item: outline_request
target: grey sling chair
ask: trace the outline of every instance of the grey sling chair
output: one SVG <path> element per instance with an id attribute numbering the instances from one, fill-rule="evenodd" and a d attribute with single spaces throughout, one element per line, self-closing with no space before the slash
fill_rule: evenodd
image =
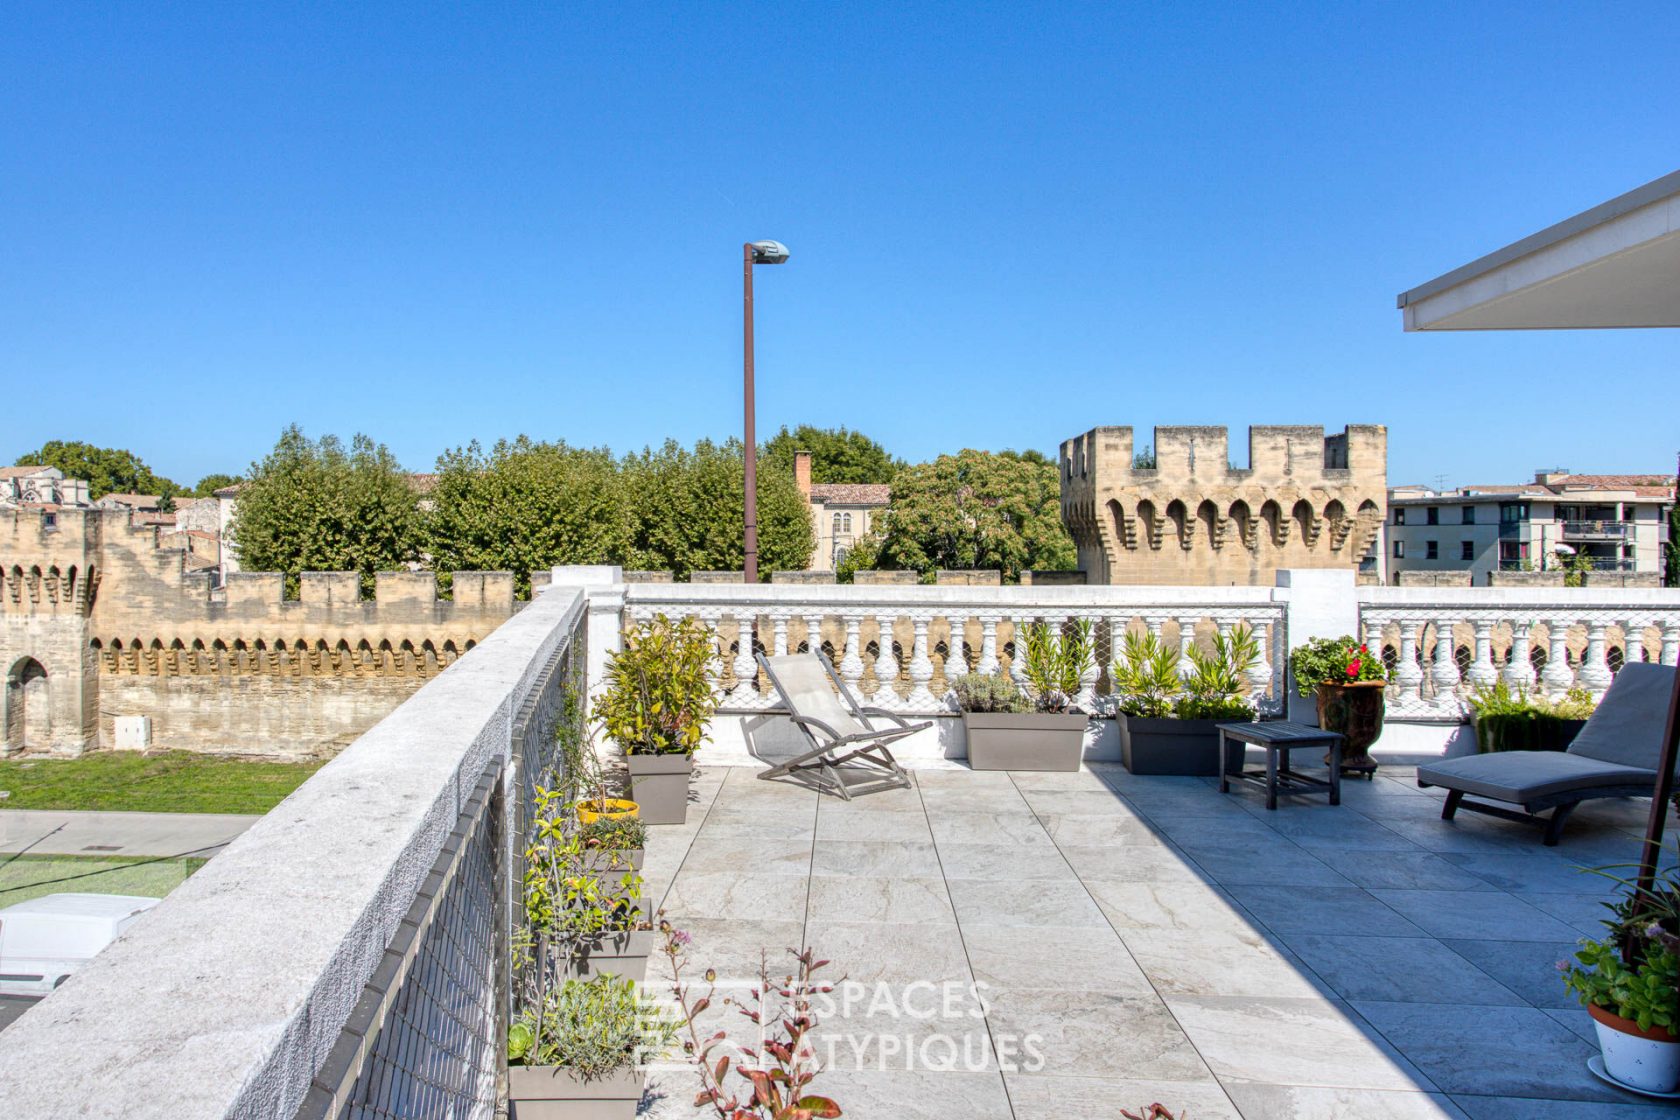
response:
<path id="1" fill-rule="evenodd" d="M 1609 797 L 1653 796 L 1675 671 L 1674 667 L 1644 662 L 1627 663 L 1567 751 L 1511 751 L 1474 755 L 1418 766 L 1417 776 L 1419 787 L 1437 786 L 1449 790 L 1441 818 L 1450 821 L 1459 808 L 1513 821 L 1542 823 L 1539 813 L 1551 808 L 1542 843 L 1555 847 L 1570 813 L 1584 800 Z M 1467 795 L 1520 806 L 1522 811 L 1465 799 Z"/>
<path id="2" fill-rule="evenodd" d="M 758 774 L 759 779 L 770 780 L 807 771 L 813 772 L 819 788 L 849 801 L 854 793 L 909 786 L 909 780 L 886 744 L 932 725 L 929 721 L 912 724 L 880 708 L 860 706 L 820 650 L 809 653 L 771 657 L 756 655 L 795 725 L 801 730 L 811 748 Z M 850 787 L 839 768 L 854 763 L 880 772 Z M 895 726 L 879 730 L 871 725 L 871 717 L 888 720 Z"/>

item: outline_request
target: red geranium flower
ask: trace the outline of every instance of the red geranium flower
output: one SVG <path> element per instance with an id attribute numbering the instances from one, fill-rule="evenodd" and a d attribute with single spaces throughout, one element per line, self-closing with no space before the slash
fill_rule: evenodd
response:
<path id="1" fill-rule="evenodd" d="M 1360 649 L 1360 653 L 1368 653 L 1368 645 L 1364 644 L 1361 644 Z"/>
<path id="2" fill-rule="evenodd" d="M 1347 675 L 1351 678 L 1357 677 L 1361 668 L 1361 661 L 1355 660 L 1347 667 Z"/>

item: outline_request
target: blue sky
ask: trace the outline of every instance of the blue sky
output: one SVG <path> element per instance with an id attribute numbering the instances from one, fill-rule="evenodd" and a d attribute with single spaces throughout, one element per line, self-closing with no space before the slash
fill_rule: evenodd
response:
<path id="1" fill-rule="evenodd" d="M 0 18 L 0 453 L 7 461 L 52 437 L 128 447 L 179 481 L 248 465 L 293 420 L 311 433 L 367 431 L 422 471 L 445 446 L 518 434 L 623 448 L 739 430 L 740 242 L 770 236 L 793 248 L 788 265 L 758 271 L 759 424 L 848 424 L 913 460 L 966 446 L 1044 448 L 1097 424 L 1224 423 L 1239 431 L 1252 422 L 1389 424 L 1392 480 L 1514 481 L 1545 465 L 1604 471 L 1671 470 L 1680 439 L 1673 399 L 1680 331 L 1403 335 L 1395 293 L 1680 166 L 1676 5 L 1329 4 L 1280 6 L 890 5 L 12 5 Z"/>

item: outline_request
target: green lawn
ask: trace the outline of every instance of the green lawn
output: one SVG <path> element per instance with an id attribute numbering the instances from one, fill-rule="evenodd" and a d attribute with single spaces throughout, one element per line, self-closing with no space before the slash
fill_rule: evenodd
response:
<path id="1" fill-rule="evenodd" d="M 0 790 L 10 794 L 0 800 L 0 809 L 46 809 L 260 814 L 268 811 L 317 770 L 322 762 L 288 763 L 234 759 L 179 752 L 145 755 L 129 752 L 104 752 L 70 760 L 29 759 L 0 762 Z"/>
<path id="2" fill-rule="evenodd" d="M 148 862 L 137 857 L 22 856 L 15 859 L 0 854 L 0 908 L 41 896 L 58 893 L 95 893 L 164 897 L 207 861 L 199 858 L 177 858 Z"/>

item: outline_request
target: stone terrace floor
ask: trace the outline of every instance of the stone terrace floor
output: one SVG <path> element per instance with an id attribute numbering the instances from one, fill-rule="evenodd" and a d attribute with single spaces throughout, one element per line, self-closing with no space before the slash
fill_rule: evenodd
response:
<path id="1" fill-rule="evenodd" d="M 687 825 L 650 828 L 648 892 L 692 938 L 694 964 L 732 978 L 754 975 L 759 953 L 807 942 L 851 980 L 899 994 L 912 982 L 984 984 L 984 1019 L 960 1001 L 949 1018 L 894 1018 L 885 1007 L 859 1006 L 824 1023 L 838 1047 L 817 1084 L 854 1120 L 1043 1120 L 1106 1117 L 1156 1101 L 1191 1119 L 1459 1117 L 1481 1120 L 1674 1116 L 1674 1110 L 1603 1085 L 1583 1065 L 1595 1049 L 1590 1021 L 1565 991 L 1553 967 L 1583 935 L 1594 935 L 1610 883 L 1576 868 L 1634 859 L 1648 801 L 1591 803 L 1576 814 L 1559 849 L 1541 847 L 1537 830 L 1469 815 L 1441 822 L 1439 792 L 1418 790 L 1408 769 L 1386 768 L 1374 782 L 1346 782 L 1340 808 L 1320 796 L 1289 798 L 1268 813 L 1258 790 L 1219 793 L 1214 779 L 1140 777 L 1104 765 L 1073 774 L 975 772 L 962 768 L 913 771 L 914 787 L 841 801 L 792 784 L 758 781 L 752 768 L 704 768 Z M 688 1118 L 697 1078 L 691 1072 L 655 1074 L 642 1115 Z M 1033 1073 L 998 1060 L 1030 1035 L 1047 1060 Z M 925 1015 L 939 1002 L 924 990 L 912 1003 Z M 648 980 L 666 975 L 656 955 Z"/>

